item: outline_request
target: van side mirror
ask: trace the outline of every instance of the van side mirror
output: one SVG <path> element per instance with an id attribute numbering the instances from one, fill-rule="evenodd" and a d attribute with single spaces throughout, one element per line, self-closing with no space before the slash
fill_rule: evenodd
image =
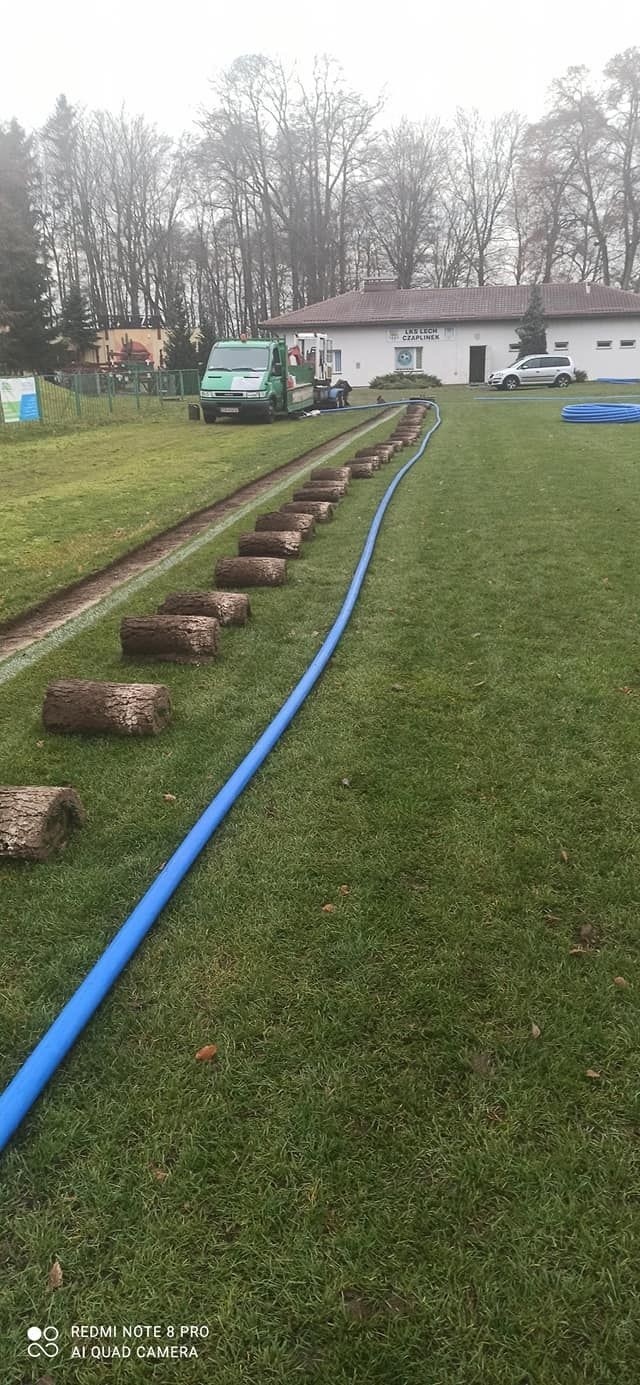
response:
<path id="1" fill-rule="evenodd" d="M 274 361 L 273 366 L 272 372 L 274 376 L 282 376 L 282 364 L 278 361 Z"/>

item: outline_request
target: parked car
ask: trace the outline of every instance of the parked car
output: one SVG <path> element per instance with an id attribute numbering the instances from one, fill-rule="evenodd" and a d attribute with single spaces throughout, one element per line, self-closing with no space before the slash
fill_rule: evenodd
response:
<path id="1" fill-rule="evenodd" d="M 538 385 L 565 388 L 575 381 L 576 375 L 573 360 L 567 355 L 546 354 L 526 356 L 509 367 L 490 373 L 488 382 L 493 388 L 505 390 L 515 390 L 521 386 Z"/>

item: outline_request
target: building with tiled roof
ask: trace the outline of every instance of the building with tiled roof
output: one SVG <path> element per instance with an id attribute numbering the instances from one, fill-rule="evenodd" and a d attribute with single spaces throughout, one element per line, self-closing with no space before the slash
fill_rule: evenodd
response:
<path id="1" fill-rule="evenodd" d="M 293 342 L 296 331 L 327 331 L 333 340 L 334 372 L 364 386 L 375 376 L 398 370 L 434 374 L 445 383 L 481 383 L 490 372 L 512 361 L 519 345 L 515 330 L 526 310 L 531 290 L 526 284 L 434 289 L 399 289 L 389 281 L 369 280 L 364 287 L 271 319 L 263 326 L 282 332 Z M 547 323 L 547 352 L 567 352 L 590 378 L 640 378 L 640 293 L 585 282 L 540 285 Z"/>

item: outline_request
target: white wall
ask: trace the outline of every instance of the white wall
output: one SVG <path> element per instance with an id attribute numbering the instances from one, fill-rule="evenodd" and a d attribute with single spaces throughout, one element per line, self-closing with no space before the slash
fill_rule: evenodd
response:
<path id="1" fill-rule="evenodd" d="M 445 384 L 467 384 L 469 379 L 469 347 L 486 345 L 486 378 L 492 370 L 507 366 L 517 355 L 509 346 L 517 342 L 516 323 L 492 322 L 482 323 L 472 322 L 456 324 L 433 324 L 437 336 L 414 342 L 405 340 L 403 327 L 336 327 L 324 330 L 332 337 L 334 348 L 342 351 L 340 374 L 354 386 L 367 386 L 374 376 L 388 373 L 396 369 L 395 349 L 414 344 L 422 346 L 422 371 L 438 376 Z M 578 369 L 586 370 L 590 379 L 615 376 L 640 378 L 640 316 L 632 317 L 552 320 L 547 322 L 547 348 L 550 353 L 565 352 L 572 356 Z M 597 340 L 612 340 L 611 349 L 598 349 Z M 634 348 L 620 348 L 621 339 L 634 339 Z M 287 340 L 292 343 L 295 334 L 288 331 Z M 556 347 L 556 342 L 568 342 L 567 347 Z M 397 333 L 397 339 L 391 340 L 391 332 Z"/>

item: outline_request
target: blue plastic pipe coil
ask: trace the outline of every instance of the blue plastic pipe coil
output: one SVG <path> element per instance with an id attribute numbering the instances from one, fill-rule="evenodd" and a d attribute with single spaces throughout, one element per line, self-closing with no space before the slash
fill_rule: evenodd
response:
<path id="1" fill-rule="evenodd" d="M 333 625 L 316 655 L 273 719 L 182 841 L 112 940 L 0 1096 L 0 1151 L 5 1146 L 137 949 L 195 861 L 235 802 L 287 728 L 319 678 L 340 640 L 356 604 L 386 510 L 397 487 L 422 454 L 441 421 L 437 404 L 431 403 L 436 413 L 436 422 L 429 430 L 418 450 L 395 475 L 378 506 L 343 604 Z M 426 400 L 392 401 L 401 406 Z M 353 411 L 381 406 L 354 406 Z"/>
<path id="2" fill-rule="evenodd" d="M 584 403 L 564 406 L 562 410 L 562 417 L 565 421 L 577 423 L 623 423 L 640 422 L 640 405 L 634 404 L 604 403 Z"/>

